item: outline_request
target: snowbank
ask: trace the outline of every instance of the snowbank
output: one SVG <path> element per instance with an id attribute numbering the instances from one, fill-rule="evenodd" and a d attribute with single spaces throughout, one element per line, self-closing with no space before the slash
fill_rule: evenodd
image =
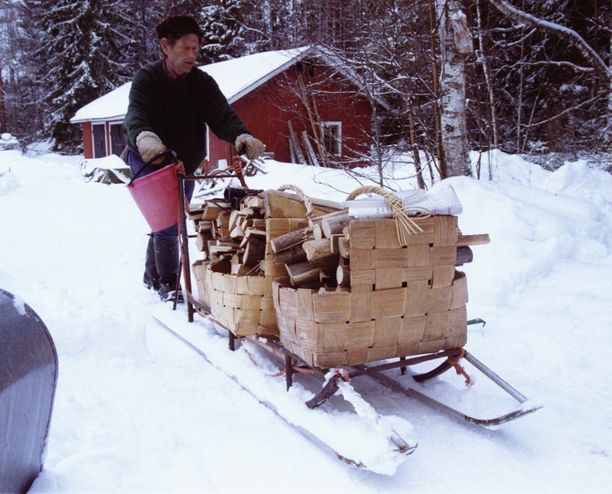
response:
<path id="1" fill-rule="evenodd" d="M 18 185 L 0 196 L 0 260 L 0 284 L 7 284 L 39 314 L 51 331 L 59 352 L 60 376 L 45 468 L 31 492 L 275 492 L 289 484 L 295 493 L 365 493 L 607 492 L 612 479 L 609 416 L 612 379 L 605 356 L 612 352 L 610 297 L 612 292 L 611 177 L 580 162 L 568 163 L 555 172 L 544 171 L 516 157 L 495 154 L 494 181 L 455 178 L 450 181 L 464 206 L 458 222 L 464 233 L 490 233 L 491 245 L 474 247 L 474 262 L 465 266 L 470 291 L 469 316 L 487 319 L 486 327 L 469 326 L 468 349 L 524 393 L 546 407 L 497 431 L 484 431 L 451 420 L 421 404 L 356 378 L 352 386 L 382 414 L 399 416 L 413 424 L 419 447 L 391 478 L 354 470 L 314 446 L 199 358 L 172 351 L 169 347 L 147 348 L 147 334 L 157 334 L 149 315 L 160 302 L 140 285 L 147 228 L 124 187 L 103 187 L 82 181 L 79 170 L 80 158 L 46 154 L 33 158 L 9 151 L 0 152 L 0 171 L 9 168 Z M 287 182 L 297 184 L 311 195 L 342 201 L 362 180 L 337 171 L 272 163 L 265 164 L 269 174 L 246 178 L 252 188 L 272 188 Z M 485 408 L 496 404 L 491 400 L 473 403 L 480 386 L 468 390 L 451 375 L 432 384 L 443 393 L 452 388 L 467 404 Z M 396 183 L 408 188 L 413 167 L 396 166 Z"/>

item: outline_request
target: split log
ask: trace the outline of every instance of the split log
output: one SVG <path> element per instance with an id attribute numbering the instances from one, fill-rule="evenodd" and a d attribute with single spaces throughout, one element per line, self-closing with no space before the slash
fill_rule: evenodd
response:
<path id="1" fill-rule="evenodd" d="M 339 238 L 338 243 L 339 252 L 342 258 L 346 259 L 350 258 L 350 240 L 345 237 L 341 238 Z"/>
<path id="2" fill-rule="evenodd" d="M 324 238 L 324 236 L 321 225 L 322 224 L 313 222 L 311 225 L 313 238 L 316 240 L 319 240 Z"/>
<path id="3" fill-rule="evenodd" d="M 306 208 L 301 198 L 293 193 L 284 192 L 273 190 L 269 190 L 264 193 L 264 206 L 266 218 L 304 218 L 306 215 Z M 319 216 L 342 209 L 341 205 L 333 201 L 310 198 L 313 205 L 313 217 Z"/>
<path id="4" fill-rule="evenodd" d="M 202 220 L 215 220 L 221 211 L 226 210 L 230 208 L 230 204 L 226 202 L 218 202 L 210 201 L 206 203 L 204 211 L 202 215 Z"/>
<path id="5" fill-rule="evenodd" d="M 342 212 L 343 213 L 338 213 L 327 215 L 321 220 L 321 224 L 324 236 L 330 238 L 334 234 L 342 234 L 345 226 L 348 226 L 352 218 L 348 213 Z"/>
<path id="6" fill-rule="evenodd" d="M 307 260 L 306 253 L 302 247 L 302 245 L 299 245 L 283 251 L 276 255 L 275 262 L 282 264 L 293 264 Z"/>
<path id="7" fill-rule="evenodd" d="M 270 241 L 272 250 L 274 253 L 278 253 L 296 246 L 300 245 L 311 237 L 311 231 L 309 227 L 305 227 L 274 238 Z"/>
<path id="8" fill-rule="evenodd" d="M 350 270 L 348 266 L 344 265 L 339 265 L 336 270 L 336 279 L 338 286 L 346 287 L 350 287 Z"/>
<path id="9" fill-rule="evenodd" d="M 252 237 L 248 242 L 245 248 L 243 259 L 243 264 L 250 266 L 254 266 L 264 258 L 265 254 L 265 241 L 262 240 L 255 237 Z"/>
<path id="10" fill-rule="evenodd" d="M 251 195 L 243 198 L 241 204 L 241 209 L 244 208 L 248 209 L 257 210 L 264 209 L 264 205 L 263 196 L 259 195 Z"/>
<path id="11" fill-rule="evenodd" d="M 290 265 L 286 265 L 286 269 L 289 275 L 292 286 L 298 286 L 307 283 L 314 282 L 318 282 L 319 278 L 319 272 L 326 269 L 333 268 L 333 266 L 337 264 L 338 260 L 335 256 L 312 262 L 302 262 Z"/>
<path id="12" fill-rule="evenodd" d="M 485 245 L 490 243 L 490 239 L 489 234 L 481 234 L 465 235 L 459 234 L 457 241 L 457 246 L 481 245 Z"/>
<path id="13" fill-rule="evenodd" d="M 308 240 L 303 243 L 302 247 L 305 252 L 308 261 L 313 261 L 325 258 L 333 255 L 331 250 L 330 241 L 329 239 L 322 239 L 318 240 Z"/>
<path id="14" fill-rule="evenodd" d="M 330 245 L 330 249 L 333 255 L 334 254 L 338 255 L 340 254 L 339 247 L 339 243 L 340 239 L 345 237 L 341 234 L 333 234 L 329 239 Z"/>

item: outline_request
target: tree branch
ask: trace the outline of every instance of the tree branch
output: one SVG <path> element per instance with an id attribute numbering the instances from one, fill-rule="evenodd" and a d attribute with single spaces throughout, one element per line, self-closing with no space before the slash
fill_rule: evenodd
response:
<path id="1" fill-rule="evenodd" d="M 593 48 L 575 31 L 565 26 L 541 19 L 518 9 L 505 0 L 489 0 L 490 3 L 506 16 L 518 22 L 529 25 L 536 26 L 548 32 L 556 34 L 567 41 L 577 49 L 593 66 L 607 82 L 611 78 L 609 69 L 605 63 Z"/>

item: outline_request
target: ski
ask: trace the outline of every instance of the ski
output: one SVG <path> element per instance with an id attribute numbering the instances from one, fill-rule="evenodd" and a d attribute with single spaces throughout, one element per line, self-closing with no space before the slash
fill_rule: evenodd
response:
<path id="1" fill-rule="evenodd" d="M 271 360 L 251 351 L 244 345 L 232 353 L 227 350 L 227 336 L 222 336 L 216 331 L 214 323 L 203 319 L 189 323 L 183 310 L 173 311 L 170 307 L 162 305 L 154 312 L 153 317 L 157 325 L 176 342 L 198 355 L 207 363 L 227 376 L 262 405 L 267 408 L 313 443 L 350 465 L 380 474 L 393 475 L 397 469 L 416 448 L 416 444 L 408 438 L 412 429 L 409 422 L 399 417 L 381 415 L 355 391 L 347 381 L 338 385 L 339 395 L 354 408 L 354 412 L 338 410 L 330 403 L 313 411 L 304 404 L 315 395 L 299 383 L 294 383 L 287 392 L 285 379 Z M 331 372 L 326 379 L 334 378 Z"/>
<path id="2" fill-rule="evenodd" d="M 435 398 L 426 392 L 426 387 L 422 386 L 420 390 L 415 387 L 403 383 L 381 372 L 371 371 L 366 374 L 373 380 L 393 391 L 419 400 L 432 408 L 463 421 L 476 425 L 484 427 L 494 427 L 511 421 L 539 410 L 543 406 L 530 404 L 524 396 L 520 395 L 522 398 L 515 397 L 519 403 L 517 407 L 504 413 L 488 418 L 478 418 L 450 406 Z M 472 360 L 468 360 L 468 354 L 473 360 L 477 360 L 466 352 L 466 360 L 472 362 Z M 357 367 L 367 369 L 366 365 Z"/>

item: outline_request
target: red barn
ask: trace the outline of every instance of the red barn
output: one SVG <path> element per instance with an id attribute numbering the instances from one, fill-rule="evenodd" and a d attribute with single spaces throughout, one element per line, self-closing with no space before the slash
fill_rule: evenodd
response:
<path id="1" fill-rule="evenodd" d="M 316 46 L 288 50 L 264 52 L 200 67 L 214 78 L 230 103 L 252 133 L 264 142 L 271 157 L 279 161 L 331 166 L 342 164 L 351 166 L 368 164 L 371 141 L 372 102 L 365 95 L 355 74 L 342 66 L 326 51 Z M 120 153 L 127 142 L 122 124 L 127 109 L 130 82 L 81 108 L 70 121 L 82 124 L 85 159 L 97 158 Z M 212 132 L 207 131 L 208 154 L 204 163 L 205 168 L 214 168 L 231 162 L 235 154 L 233 146 L 219 139 Z M 389 108 L 383 100 L 377 99 L 375 104 Z"/>

